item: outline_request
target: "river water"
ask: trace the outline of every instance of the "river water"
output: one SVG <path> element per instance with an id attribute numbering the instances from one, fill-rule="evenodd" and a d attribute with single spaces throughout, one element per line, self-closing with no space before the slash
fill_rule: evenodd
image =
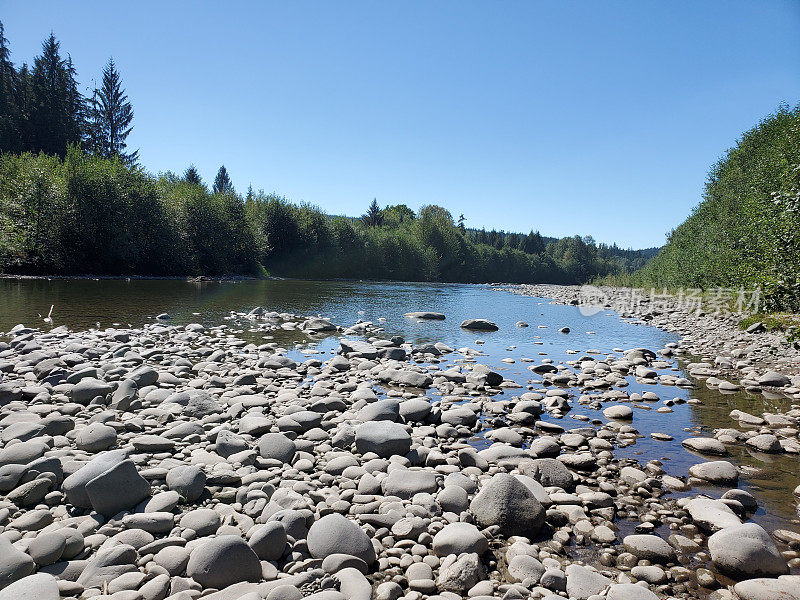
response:
<path id="1" fill-rule="evenodd" d="M 305 315 L 321 315 L 345 327 L 363 319 L 381 325 L 386 336 L 401 335 L 411 342 L 443 342 L 453 348 L 472 347 L 487 354 L 478 359 L 524 387 L 535 377 L 522 359 L 568 361 L 590 351 L 600 357 L 614 353 L 615 348 L 645 347 L 656 351 L 668 343 L 680 341 L 676 335 L 647 326 L 624 322 L 617 314 L 608 311 L 587 317 L 575 307 L 552 304 L 548 299 L 527 297 L 478 285 L 371 282 L 272 280 L 197 282 L 173 280 L 0 280 L 0 333 L 19 323 L 46 328 L 63 325 L 73 329 L 119 326 L 140 326 L 154 321 L 156 314 L 169 312 L 172 324 L 199 322 L 208 325 L 228 324 L 234 335 L 261 344 L 264 333 L 249 330 L 230 315 L 257 307 Z M 735 408 L 755 414 L 789 408 L 788 399 L 738 393 L 724 394 L 708 388 L 700 379 L 691 391 L 663 385 L 642 385 L 629 376 L 628 392 L 654 391 L 661 400 L 698 398 L 703 404 L 675 403 L 672 413 L 657 413 L 660 402 L 646 408 L 635 408 L 633 425 L 645 436 L 634 445 L 617 449 L 618 455 L 636 458 L 642 462 L 659 458 L 667 473 L 684 477 L 691 465 L 704 460 L 682 448 L 680 440 L 697 435 L 712 435 L 714 428 L 739 426 L 727 415 Z M 778 528 L 800 531 L 796 501 L 791 492 L 800 482 L 800 459 L 787 455 L 762 455 L 732 446 L 730 460 L 751 467 L 739 485 L 756 496 L 761 507 L 754 518 L 770 530 Z M 311 342 L 298 331 L 270 333 L 294 355 L 329 354 L 339 347 L 335 336 Z M 585 426 L 575 415 L 604 420 L 601 413 L 574 402 L 572 411 L 561 420 L 545 415 L 544 420 L 556 421 L 566 429 Z M 499 332 L 475 333 L 459 328 L 462 319 L 484 317 L 498 323 Z M 404 313 L 421 310 L 441 312 L 448 317 L 443 321 L 417 321 L 403 317 Z M 674 441 L 656 441 L 648 435 L 656 431 L 674 436 Z M 695 488 L 691 493 L 704 492 L 716 497 L 725 489 Z M 686 377 L 679 362 L 673 360 L 668 371 Z M 531 326 L 521 329 L 514 324 L 522 319 Z M 43 322 L 53 305 L 52 323 Z M 479 437 L 472 441 L 477 445 L 489 443 Z M 569 334 L 558 333 L 563 326 L 571 328 Z M 450 362 L 462 356 L 456 354 L 446 358 Z M 504 392 L 513 396 L 524 389 Z M 512 365 L 501 359 L 514 359 Z"/>

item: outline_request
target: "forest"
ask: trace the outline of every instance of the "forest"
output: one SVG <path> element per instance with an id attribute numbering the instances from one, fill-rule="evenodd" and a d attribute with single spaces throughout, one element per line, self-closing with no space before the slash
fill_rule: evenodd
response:
<path id="1" fill-rule="evenodd" d="M 362 217 L 330 216 L 317 207 L 249 188 L 243 195 L 236 190 L 224 165 L 209 188 L 191 164 L 183 173 L 148 174 L 139 163 L 139 151 L 127 147 L 135 116 L 116 63 L 109 58 L 99 87 L 82 94 L 75 65 L 51 32 L 31 65 L 15 66 L 0 22 L 0 272 L 11 274 L 176 275 L 272 275 L 313 278 L 348 278 L 466 282 L 490 281 L 580 283 L 611 274 L 629 273 L 643 266 L 658 250 L 629 250 L 597 243 L 590 237 L 547 238 L 534 231 L 517 233 L 465 227 L 463 214 L 456 219 L 443 207 L 428 204 L 415 211 L 405 205 L 380 206 L 375 199 Z"/>

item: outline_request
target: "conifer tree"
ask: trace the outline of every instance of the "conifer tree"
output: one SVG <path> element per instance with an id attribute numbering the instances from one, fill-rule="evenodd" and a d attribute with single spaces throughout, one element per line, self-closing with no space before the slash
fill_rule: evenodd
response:
<path id="1" fill-rule="evenodd" d="M 193 164 L 188 167 L 184 173 L 184 180 L 189 183 L 197 185 L 203 185 L 202 179 L 199 174 L 195 166 Z"/>
<path id="2" fill-rule="evenodd" d="M 31 126 L 31 150 L 35 152 L 41 151 L 50 154 L 65 156 L 68 144 L 80 144 L 84 129 L 84 99 L 78 91 L 74 68 L 70 60 L 64 60 L 60 54 L 60 44 L 52 32 L 42 45 L 42 54 L 35 58 L 31 81 L 32 93 L 30 114 Z"/>
<path id="3" fill-rule="evenodd" d="M 19 150 L 19 113 L 16 101 L 16 88 L 17 74 L 10 57 L 10 51 L 7 40 L 4 35 L 4 26 L 0 20 L 0 151 L 14 152 Z"/>
<path id="4" fill-rule="evenodd" d="M 218 171 L 213 186 L 213 193 L 217 194 L 220 193 L 234 192 L 234 188 L 226 168 L 223 164 Z"/>
<path id="5" fill-rule="evenodd" d="M 138 161 L 138 150 L 128 153 L 126 139 L 132 130 L 133 110 L 123 87 L 121 76 L 112 58 L 110 58 L 103 72 L 103 79 L 101 87 L 95 90 L 92 98 L 90 112 L 92 122 L 91 131 L 91 143 L 93 152 L 107 158 L 119 157 L 125 163 L 131 165 Z"/>
<path id="6" fill-rule="evenodd" d="M 383 214 L 375 198 L 373 200 L 366 213 L 361 218 L 362 222 L 368 227 L 378 227 L 382 225 L 383 221 Z"/>

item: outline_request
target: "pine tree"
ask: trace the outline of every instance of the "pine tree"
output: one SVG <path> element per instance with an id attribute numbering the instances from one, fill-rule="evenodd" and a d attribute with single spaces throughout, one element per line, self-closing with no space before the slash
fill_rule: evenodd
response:
<path id="1" fill-rule="evenodd" d="M 65 156 L 68 144 L 80 144 L 84 128 L 84 99 L 78 91 L 74 68 L 70 60 L 63 60 L 60 55 L 60 44 L 51 31 L 49 38 L 43 42 L 41 55 L 35 58 L 32 76 L 31 123 L 31 150 Z"/>
<path id="2" fill-rule="evenodd" d="M 126 139 L 132 130 L 133 110 L 123 87 L 121 76 L 115 65 L 113 58 L 110 58 L 103 72 L 102 86 L 94 91 L 90 112 L 92 122 L 92 151 L 101 156 L 108 158 L 118 157 L 127 164 L 132 165 L 138 161 L 138 150 L 131 153 L 126 152 L 127 146 Z"/>
<path id="3" fill-rule="evenodd" d="M 14 152 L 19 150 L 19 113 L 16 101 L 16 91 L 17 73 L 10 58 L 10 51 L 7 40 L 4 35 L 4 26 L 0 20 L 0 151 Z"/>
<path id="4" fill-rule="evenodd" d="M 213 186 L 213 194 L 223 193 L 234 192 L 234 188 L 226 168 L 223 164 L 218 171 Z"/>
<path id="5" fill-rule="evenodd" d="M 361 218 L 362 222 L 369 227 L 377 227 L 382 225 L 383 221 L 383 214 L 375 198 L 373 200 L 369 207 L 367 212 Z"/>
<path id="6" fill-rule="evenodd" d="M 202 179 L 199 174 L 195 166 L 193 164 L 188 167 L 184 173 L 184 180 L 189 183 L 197 185 L 203 185 Z"/>
<path id="7" fill-rule="evenodd" d="M 462 234 L 466 233 L 465 232 L 465 217 L 462 212 L 459 216 L 457 225 Z"/>

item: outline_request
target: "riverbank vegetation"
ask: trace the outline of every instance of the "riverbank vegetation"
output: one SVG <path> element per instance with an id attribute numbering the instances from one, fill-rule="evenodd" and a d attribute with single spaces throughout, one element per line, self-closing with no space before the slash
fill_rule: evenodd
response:
<path id="1" fill-rule="evenodd" d="M 643 268 L 631 274 L 618 273 L 599 281 L 605 283 L 637 287 L 696 288 L 762 288 L 763 310 L 800 312 L 800 105 L 793 108 L 782 106 L 741 137 L 712 168 L 708 176 L 701 202 L 684 222 L 669 234 L 668 242 L 658 255 Z"/>
<path id="2" fill-rule="evenodd" d="M 45 41 L 31 68 L 26 64 L 15 68 L 0 22 L 0 272 L 17 274 L 174 275 L 264 274 L 265 270 L 278 275 L 314 278 L 355 278 L 469 282 L 492 281 L 578 283 L 607 274 L 631 271 L 641 265 L 655 252 L 626 250 L 597 244 L 589 237 L 543 238 L 538 232 L 510 233 L 466 228 L 463 214 L 457 220 L 442 206 L 425 206 L 416 212 L 404 205 L 380 207 L 375 200 L 362 218 L 332 217 L 311 205 L 250 189 L 243 196 L 236 192 L 226 167 L 221 166 L 210 190 L 192 165 L 181 175 L 170 173 L 151 175 L 138 165 L 138 151 L 129 151 L 126 140 L 133 127 L 133 108 L 127 97 L 117 65 L 110 59 L 103 73 L 102 85 L 84 96 L 80 91 L 75 67 L 52 33 Z"/>

